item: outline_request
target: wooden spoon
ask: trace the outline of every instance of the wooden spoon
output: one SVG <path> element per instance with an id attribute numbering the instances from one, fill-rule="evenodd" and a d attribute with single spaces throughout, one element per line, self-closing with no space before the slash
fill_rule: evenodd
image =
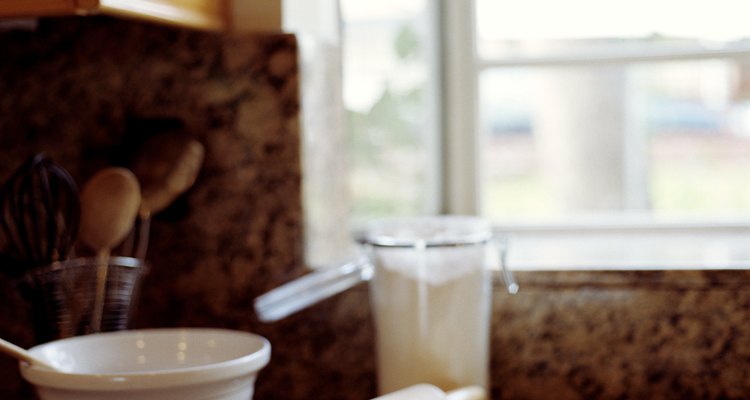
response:
<path id="1" fill-rule="evenodd" d="M 143 144 L 133 163 L 132 168 L 141 185 L 142 191 L 142 199 L 138 214 L 140 225 L 138 236 L 138 242 L 134 253 L 136 258 L 145 258 L 148 242 L 150 220 L 152 216 L 168 207 L 174 200 L 185 192 L 194 184 L 203 162 L 205 153 L 203 145 L 196 140 L 178 133 L 164 133 L 151 138 Z"/>
<path id="2" fill-rule="evenodd" d="M 97 260 L 97 281 L 92 328 L 97 331 L 101 329 L 101 321 L 105 296 L 108 267 L 108 261 L 111 249 L 124 239 L 131 230 L 141 202 L 140 186 L 136 177 L 130 170 L 124 168 L 112 167 L 103 169 L 93 176 L 84 186 L 80 196 L 81 208 L 81 221 L 79 231 L 79 240 L 86 246 L 95 251 Z"/>
<path id="3" fill-rule="evenodd" d="M 0 352 L 4 353 L 17 359 L 17 360 L 27 362 L 27 363 L 52 370 L 59 371 L 59 368 L 53 366 L 47 362 L 41 359 L 36 357 L 26 350 L 12 343 L 0 338 Z"/>

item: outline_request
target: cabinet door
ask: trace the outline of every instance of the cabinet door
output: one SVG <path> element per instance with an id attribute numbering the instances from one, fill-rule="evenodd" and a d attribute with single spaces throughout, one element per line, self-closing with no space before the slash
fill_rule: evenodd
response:
<path id="1" fill-rule="evenodd" d="M 0 17 L 28 17 L 46 15 L 58 15 L 73 14 L 77 8 L 78 0 L 0 0 Z"/>

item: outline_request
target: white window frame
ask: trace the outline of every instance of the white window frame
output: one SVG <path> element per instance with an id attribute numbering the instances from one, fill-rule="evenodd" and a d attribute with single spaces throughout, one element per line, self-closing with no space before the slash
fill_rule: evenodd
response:
<path id="1" fill-rule="evenodd" d="M 439 116 L 442 135 L 441 212 L 448 214 L 464 214 L 481 215 L 482 183 L 482 135 L 478 134 L 478 77 L 483 70 L 495 68 L 582 65 L 614 63 L 622 64 L 646 61 L 650 62 L 715 58 L 732 59 L 750 57 L 750 46 L 745 45 L 719 49 L 709 49 L 700 47 L 670 48 L 652 47 L 645 51 L 599 51 L 560 56 L 527 57 L 507 59 L 481 60 L 477 52 L 475 0 L 434 0 L 429 3 L 433 9 L 440 34 L 438 39 L 440 72 L 436 84 L 440 89 L 442 102 L 435 116 Z M 654 234 L 670 240 L 678 246 L 681 235 L 701 234 L 711 238 L 712 245 L 731 235 L 750 236 L 750 219 L 716 219 L 657 221 L 652 219 L 606 218 L 602 219 L 562 221 L 555 223 L 531 224 L 496 224 L 496 230 L 500 233 L 534 242 L 540 236 L 558 235 L 567 238 L 577 235 L 613 235 L 619 239 Z M 643 265 L 614 265 L 600 264 L 604 267 L 636 269 L 660 267 L 697 269 L 708 268 L 750 268 L 750 261 L 745 261 L 743 252 L 743 260 L 716 258 L 702 262 L 698 260 L 690 265 L 678 263 L 671 265 L 669 260 L 643 260 Z M 544 269 L 587 269 L 586 265 L 569 265 L 563 260 L 558 266 L 549 266 Z M 526 255 L 521 254 L 515 257 L 522 261 Z M 588 246 L 603 246 L 600 242 Z"/>
<path id="2" fill-rule="evenodd" d="M 712 58 L 733 59 L 750 57 L 750 45 L 746 44 L 717 49 L 694 46 L 681 48 L 652 46 L 643 50 L 588 51 L 570 55 L 521 57 L 489 60 L 480 59 L 477 53 L 475 6 L 475 0 L 435 0 L 433 3 L 440 21 L 440 63 L 442 67 L 439 84 L 443 89 L 444 99 L 442 105 L 444 154 L 443 159 L 444 211 L 450 213 L 481 214 L 481 166 L 482 162 L 481 139 L 476 134 L 467 140 L 467 132 L 478 132 L 478 77 L 483 70 L 506 67 L 524 67 L 617 64 L 664 61 L 708 59 Z"/>
<path id="3" fill-rule="evenodd" d="M 478 66 L 476 48 L 474 9 L 474 1 L 437 0 L 432 2 L 440 22 L 440 59 L 441 71 L 438 84 L 442 87 L 442 118 L 443 167 L 442 172 L 443 213 L 480 215 L 481 183 L 480 168 L 482 164 L 480 148 L 480 135 L 476 134 L 478 126 L 478 93 L 477 88 Z"/>

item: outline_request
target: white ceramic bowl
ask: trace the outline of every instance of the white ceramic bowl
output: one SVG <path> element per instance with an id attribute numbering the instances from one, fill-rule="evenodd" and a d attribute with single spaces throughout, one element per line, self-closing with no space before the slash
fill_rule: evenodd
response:
<path id="1" fill-rule="evenodd" d="M 82 336 L 55 341 L 34 347 L 29 351 L 63 371 L 56 371 L 21 363 L 21 375 L 33 385 L 42 400 L 116 400 L 121 399 L 158 400 L 220 400 L 252 400 L 257 373 L 270 361 L 270 343 L 263 337 L 245 332 L 218 329 L 183 328 L 122 331 Z"/>

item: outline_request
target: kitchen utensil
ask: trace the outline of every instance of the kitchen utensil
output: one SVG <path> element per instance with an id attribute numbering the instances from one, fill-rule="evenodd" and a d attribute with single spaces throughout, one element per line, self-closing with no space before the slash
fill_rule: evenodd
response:
<path id="1" fill-rule="evenodd" d="M 99 263 L 97 270 L 97 280 L 92 330 L 99 331 L 101 327 L 101 317 L 103 309 L 107 278 L 108 261 L 111 249 L 124 239 L 132 228 L 141 200 L 139 184 L 134 174 L 128 169 L 116 167 L 102 169 L 85 184 L 81 193 L 81 224 L 79 233 L 81 242 L 95 252 Z"/>
<path id="2" fill-rule="evenodd" d="M 509 292 L 514 293 L 519 289 L 503 261 L 504 241 L 493 234 L 489 222 L 480 218 L 455 216 L 386 219 L 372 223 L 360 240 L 364 256 L 330 270 L 316 272 L 256 298 L 256 311 L 261 320 L 272 320 L 365 280 L 370 280 L 371 303 L 376 329 L 379 393 L 386 393 L 421 382 L 433 384 L 446 391 L 467 385 L 486 387 L 488 377 L 489 313 L 491 298 L 490 268 L 500 264 Z"/>
<path id="3" fill-rule="evenodd" d="M 328 267 L 323 267 L 312 273 L 303 276 L 274 289 L 256 298 L 254 302 L 255 311 L 259 319 L 264 322 L 272 322 L 277 321 L 303 309 L 344 291 L 361 283 L 370 280 L 373 274 L 373 266 L 368 255 L 362 254 Z M 505 242 L 501 240 L 494 240 L 499 250 L 499 271 L 509 293 L 516 294 L 519 288 L 513 277 L 512 272 L 507 268 Z M 357 241 L 364 244 L 368 242 L 367 237 L 358 237 Z M 427 243 L 428 247 L 435 244 Z M 391 245 L 399 244 L 395 242 Z"/>
<path id="4" fill-rule="evenodd" d="M 57 368 L 53 366 L 48 362 L 36 356 L 24 349 L 10 342 L 0 338 L 0 352 L 32 365 L 53 370 L 57 370 Z"/>
<path id="5" fill-rule="evenodd" d="M 147 265 L 144 260 L 127 257 L 110 257 L 107 261 L 106 289 L 99 326 L 94 322 L 95 296 L 97 285 L 97 273 L 102 261 L 94 257 L 70 259 L 54 263 L 48 266 L 34 268 L 25 275 L 23 282 L 33 292 L 32 314 L 34 318 L 34 331 L 36 343 L 43 343 L 58 339 L 100 331 L 114 331 L 127 329 L 138 304 L 141 282 L 147 270 Z"/>
<path id="6" fill-rule="evenodd" d="M 446 395 L 446 400 L 487 400 L 487 395 L 486 391 L 482 388 L 478 386 L 469 386 L 449 391 Z"/>
<path id="7" fill-rule="evenodd" d="M 486 392 L 480 387 L 474 386 L 464 387 L 445 393 L 440 389 L 433 385 L 427 384 L 418 384 L 378 397 L 372 400 L 464 400 L 487 400 Z"/>
<path id="8" fill-rule="evenodd" d="M 445 400 L 445 393 L 441 390 L 433 385 L 427 384 L 416 384 L 378 397 L 371 400 L 412 400 L 416 399 L 423 400 Z"/>
<path id="9" fill-rule="evenodd" d="M 373 271 L 372 266 L 366 256 L 353 258 L 331 267 L 323 267 L 313 273 L 308 274 L 274 289 L 256 298 L 254 302 L 255 311 L 259 319 L 264 322 L 273 322 L 284 318 L 296 312 L 342 292 L 365 281 L 369 281 Z"/>
<path id="10" fill-rule="evenodd" d="M 83 399 L 132 400 L 187 400 L 204 399 L 227 400 L 250 400 L 253 396 L 255 379 L 258 373 L 270 360 L 271 346 L 267 339 L 252 333 L 219 329 L 180 328 L 124 331 L 82 336 L 60 340 L 37 346 L 29 350 L 32 355 L 58 367 L 60 372 L 25 364 L 19 365 L 22 376 L 34 386 L 41 400 L 78 400 Z"/>
<path id="11" fill-rule="evenodd" d="M 46 265 L 66 258 L 70 255 L 79 226 L 80 214 L 80 204 L 77 187 L 74 180 L 66 170 L 41 153 L 29 158 L 13 173 L 3 186 L 0 196 L 0 208 L 2 212 L 0 227 L 5 237 L 7 249 L 18 265 L 24 268 Z"/>
<path id="12" fill-rule="evenodd" d="M 143 144 L 132 165 L 132 169 L 139 181 L 142 191 L 142 199 L 138 216 L 139 223 L 138 232 L 134 254 L 136 258 L 145 258 L 148 244 L 151 217 L 166 208 L 178 197 L 186 191 L 194 184 L 204 159 L 205 150 L 202 144 L 196 140 L 178 133 L 163 133 L 150 139 Z"/>

